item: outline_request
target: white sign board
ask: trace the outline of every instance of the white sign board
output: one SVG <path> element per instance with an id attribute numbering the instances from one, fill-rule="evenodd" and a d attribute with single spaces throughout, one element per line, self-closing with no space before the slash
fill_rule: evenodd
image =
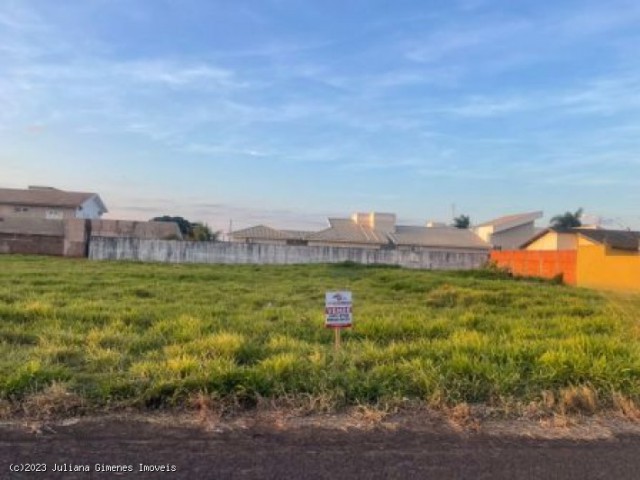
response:
<path id="1" fill-rule="evenodd" d="M 353 319 L 352 312 L 352 295 L 350 291 L 334 291 L 332 292 L 326 292 L 325 303 L 325 327 L 330 328 L 340 328 L 351 327 Z"/>

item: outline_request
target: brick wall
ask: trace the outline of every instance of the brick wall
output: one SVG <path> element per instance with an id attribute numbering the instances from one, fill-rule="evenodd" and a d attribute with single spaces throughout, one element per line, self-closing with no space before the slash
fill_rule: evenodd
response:
<path id="1" fill-rule="evenodd" d="M 575 250 L 555 251 L 535 251 L 515 250 L 491 251 L 491 261 L 495 263 L 499 267 L 507 269 L 517 276 L 526 276 L 546 278 L 551 279 L 561 274 L 565 283 L 572 285 L 576 285 L 577 277 L 577 253 Z"/>

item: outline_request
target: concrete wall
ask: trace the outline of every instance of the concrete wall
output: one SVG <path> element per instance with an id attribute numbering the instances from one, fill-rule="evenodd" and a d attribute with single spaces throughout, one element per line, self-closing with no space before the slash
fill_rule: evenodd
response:
<path id="1" fill-rule="evenodd" d="M 64 221 L 64 240 L 63 255 L 69 257 L 86 257 L 88 253 L 88 246 L 87 242 L 89 237 L 89 221 L 82 219 L 68 219 Z"/>
<path id="2" fill-rule="evenodd" d="M 231 243 L 225 242 L 189 242 L 154 240 L 144 240 L 125 238 L 105 238 L 95 237 L 90 240 L 89 258 L 96 260 L 130 260 L 152 262 L 187 263 L 254 264 L 288 264 L 333 263 L 351 261 L 363 264 L 376 264 L 397 265 L 410 268 L 429 269 L 470 269 L 482 267 L 488 261 L 488 251 L 452 250 L 448 251 L 423 249 L 416 251 L 382 250 L 371 250 L 354 248 L 294 246 Z"/>
<path id="3" fill-rule="evenodd" d="M 91 220 L 90 228 L 92 236 L 101 237 L 130 237 L 144 239 L 181 239 L 182 235 L 177 224 L 173 222 L 151 222 L 120 220 L 109 220 L 102 219 L 98 220 Z"/>
<path id="4" fill-rule="evenodd" d="M 71 257 L 86 257 L 88 253 L 88 243 L 91 236 L 112 237 L 128 237 L 148 239 L 169 238 L 182 238 L 179 229 L 175 223 L 159 222 L 143 222 L 112 220 L 87 220 L 79 218 L 70 218 L 62 220 L 51 220 L 39 218 L 0 217 L 0 253 L 10 253 L 56 255 L 61 255 Z"/>
<path id="5" fill-rule="evenodd" d="M 540 250 L 536 251 L 524 250 L 507 250 L 497 251 L 495 250 L 491 252 L 491 261 L 495 263 L 498 267 L 508 269 L 514 276 L 524 276 L 546 278 L 551 279 L 561 274 L 565 284 L 576 285 L 576 269 L 577 255 L 575 250 L 558 251 Z"/>
<path id="6" fill-rule="evenodd" d="M 64 251 L 64 222 L 61 220 L 49 220 L 34 218 L 2 218 L 0 221 L 0 253 L 31 254 L 56 255 L 63 255 Z"/>

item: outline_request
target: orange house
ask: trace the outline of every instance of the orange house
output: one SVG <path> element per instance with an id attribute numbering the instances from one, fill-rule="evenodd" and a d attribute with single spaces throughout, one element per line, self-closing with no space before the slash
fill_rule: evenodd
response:
<path id="1" fill-rule="evenodd" d="M 549 279 L 561 273 L 566 283 L 584 287 L 612 290 L 631 291 L 640 291 L 640 232 L 620 230 L 609 230 L 596 228 L 550 229 L 541 232 L 528 241 L 517 251 L 492 252 L 491 257 L 498 265 L 510 269 L 515 275 L 538 276 Z"/>

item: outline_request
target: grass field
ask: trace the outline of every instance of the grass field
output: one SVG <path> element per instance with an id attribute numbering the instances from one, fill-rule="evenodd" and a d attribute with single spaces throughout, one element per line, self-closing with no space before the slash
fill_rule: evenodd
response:
<path id="1" fill-rule="evenodd" d="M 119 263 L 0 255 L 0 401 L 9 406 L 31 405 L 47 391 L 79 399 L 86 408 L 183 406 L 198 393 L 249 407 L 259 399 L 307 398 L 311 404 L 326 407 L 421 400 L 435 404 L 486 403 L 491 405 L 534 402 L 588 410 L 640 399 L 640 297 L 620 297 L 536 281 L 512 280 L 497 272 L 434 272 L 348 265 L 292 266 L 214 266 Z M 324 291 L 330 289 L 351 289 L 354 295 L 355 329 L 344 334 L 342 351 L 334 353 L 332 332 L 323 328 Z"/>

